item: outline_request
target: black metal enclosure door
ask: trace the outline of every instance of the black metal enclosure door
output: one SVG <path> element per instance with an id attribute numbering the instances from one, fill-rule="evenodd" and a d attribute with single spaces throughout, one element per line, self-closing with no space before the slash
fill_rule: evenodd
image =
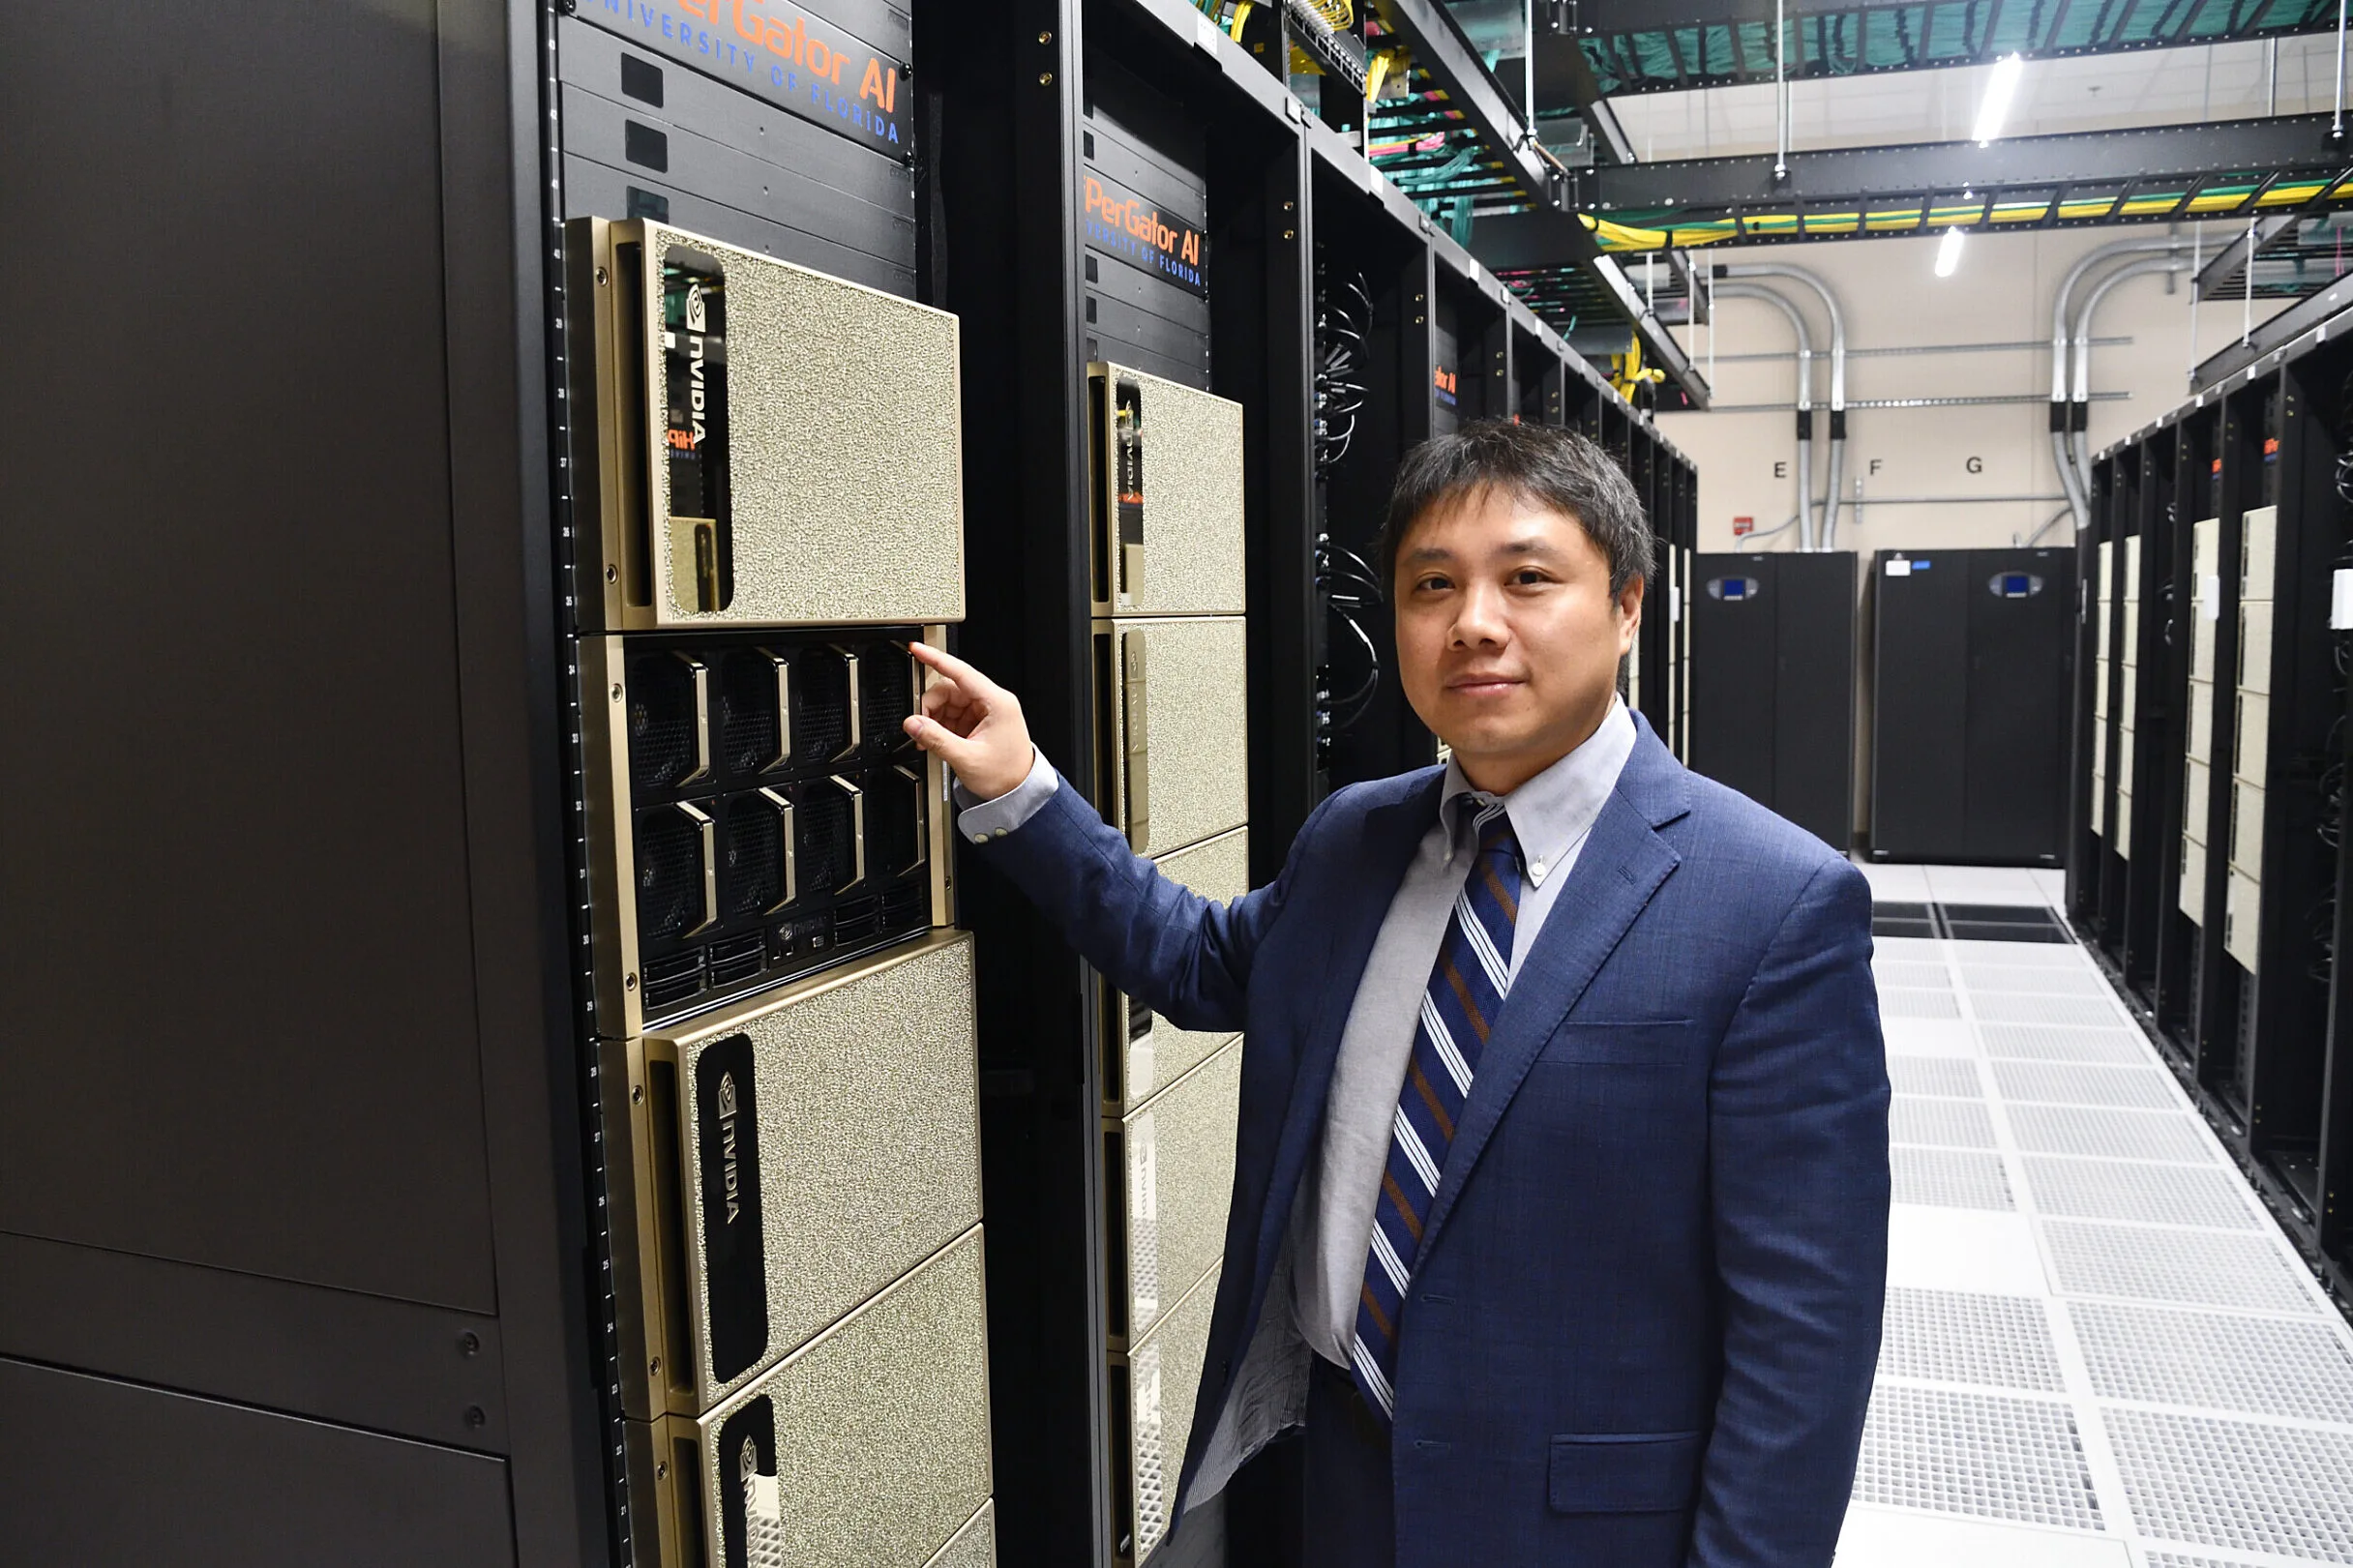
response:
<path id="1" fill-rule="evenodd" d="M 1692 650 L 1689 766 L 1771 808 L 1774 797 L 1775 669 L 1779 659 L 1775 607 L 1778 602 L 1776 556 L 1698 555 L 1690 598 Z"/>
<path id="2" fill-rule="evenodd" d="M 1874 856 L 1925 860 L 1963 852 L 1969 631 L 1968 569 L 1957 552 L 1928 555 L 1926 570 L 1909 553 L 1883 551 L 1873 558 L 1875 671 L 1871 840 Z"/>
<path id="3" fill-rule="evenodd" d="M 2068 664 L 2069 609 L 2072 602 L 2071 560 L 2066 551 L 1966 550 L 1947 557 L 1966 597 L 1969 648 L 1965 729 L 1965 824 L 1960 850 L 1970 860 L 2056 864 L 2062 853 L 2070 685 Z"/>
<path id="4" fill-rule="evenodd" d="M 1841 551 L 1793 555 L 1778 561 L 1774 611 L 1776 640 L 1772 809 L 1842 851 L 1852 843 L 1855 554 Z"/>

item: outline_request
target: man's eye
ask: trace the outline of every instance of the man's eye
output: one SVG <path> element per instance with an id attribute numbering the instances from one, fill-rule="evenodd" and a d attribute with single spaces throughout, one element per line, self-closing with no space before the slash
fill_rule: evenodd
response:
<path id="1" fill-rule="evenodd" d="M 1450 581 L 1443 577 L 1434 575 L 1421 577 L 1415 583 L 1416 591 L 1442 591 L 1451 586 Z"/>
<path id="2" fill-rule="evenodd" d="M 1535 585 L 1549 580 L 1544 573 L 1534 569 L 1523 569 L 1514 574 L 1513 582 L 1523 585 Z"/>

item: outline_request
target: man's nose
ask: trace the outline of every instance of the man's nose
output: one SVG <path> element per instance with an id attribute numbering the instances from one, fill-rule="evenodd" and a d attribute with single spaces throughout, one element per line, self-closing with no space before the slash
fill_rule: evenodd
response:
<path id="1" fill-rule="evenodd" d="M 1508 637 L 1507 623 L 1503 613 L 1502 595 L 1491 586 L 1474 586 L 1464 594 L 1454 628 L 1454 641 L 1463 646 L 1500 643 Z"/>

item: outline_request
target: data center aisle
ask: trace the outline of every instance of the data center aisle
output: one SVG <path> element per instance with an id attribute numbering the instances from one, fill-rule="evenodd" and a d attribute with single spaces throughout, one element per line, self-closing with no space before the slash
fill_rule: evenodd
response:
<path id="1" fill-rule="evenodd" d="M 2083 951 L 2072 943 L 1880 935 L 1875 958 L 1889 1054 L 1894 1202 L 1885 1343 L 1839 1568 L 2200 1568 L 2353 1561 L 2353 1337 Z M 1902 905 L 2002 905 L 2028 917 L 2059 900 L 2059 873 L 2006 870 L 1865 866 L 1884 915 Z"/>

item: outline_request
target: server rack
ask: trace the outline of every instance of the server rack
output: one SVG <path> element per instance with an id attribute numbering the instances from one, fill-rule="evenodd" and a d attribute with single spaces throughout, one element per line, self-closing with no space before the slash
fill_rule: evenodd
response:
<path id="1" fill-rule="evenodd" d="M 2344 932 L 2345 857 L 2340 853 L 2347 715 L 2345 637 L 2331 597 L 2348 561 L 2348 358 L 2324 324 L 2100 456 L 2102 471 L 2171 466 L 2182 530 L 2168 564 L 2186 647 L 2150 688 L 2179 693 L 2185 719 L 2170 728 L 2140 712 L 2135 742 L 2157 775 L 2181 778 L 2174 896 L 2156 927 L 2153 985 L 2135 976 L 2129 906 L 2117 978 L 2140 991 L 2169 1060 L 2289 1230 L 2344 1299 L 2347 1244 L 2339 1197 L 2353 1151 L 2347 1002 L 2335 959 Z M 2078 898 L 2072 911 L 2087 929 L 2100 914 Z M 2144 663 L 2154 641 L 2143 628 Z"/>
<path id="2" fill-rule="evenodd" d="M 1872 858 L 2055 866 L 2064 859 L 2074 574 L 2073 550 L 2022 548 L 1928 552 L 1880 551 L 1872 562 L 1873 746 L 1870 826 Z"/>
<path id="3" fill-rule="evenodd" d="M 1107 1063 L 1135 1085 L 1134 1020 L 981 863 L 945 840 L 936 774 L 886 741 L 913 688 L 893 637 L 949 640 L 1019 691 L 1039 744 L 1073 770 L 1098 759 L 1125 689 L 1097 679 L 1089 364 L 1123 365 L 1241 408 L 1249 833 L 1182 873 L 1221 892 L 1266 876 L 1325 786 L 1430 757 L 1389 682 L 1342 766 L 1318 766 L 1314 240 L 1326 225 L 1375 268 L 1370 441 L 1325 473 L 1327 532 L 1361 540 L 1396 455 L 1438 420 L 1432 329 L 1441 281 L 1474 320 L 1467 370 L 1481 412 L 1541 382 L 1650 442 L 1652 428 L 1284 86 L 1287 49 L 1240 46 L 1170 0 L 1020 0 L 1011 11 L 840 0 L 747 51 L 686 4 L 463 0 L 422 26 L 363 6 L 172 24 L 208 111 L 170 176 L 97 128 L 147 113 L 98 62 L 149 46 L 131 14 L 53 29 L 13 13 L 0 57 L 10 105 L 100 149 L 93 166 L 44 174 L 26 210 L 189 286 L 123 277 L 114 332 L 57 357 L 167 396 L 172 493 L 139 491 L 146 471 L 68 444 L 97 492 L 23 491 L 65 517 L 97 494 L 98 534 L 52 533 L 45 579 L 85 582 L 96 539 L 110 587 L 151 609 L 129 641 L 49 602 L 12 618 L 11 668 L 79 655 L 36 729 L 62 755 L 84 754 L 103 713 L 179 734 L 185 703 L 138 672 L 197 657 L 249 681 L 216 695 L 181 801 L 222 828 L 211 858 L 157 842 L 126 782 L 15 777 L 8 809 L 66 832 L 12 873 L 80 930 L 176 930 L 151 973 L 188 1029 L 74 1025 L 56 1009 L 105 985 L 100 948 L 10 936 L 32 1022 L 89 1044 L 34 1065 L 4 1143 L 30 1169 L 134 1127 L 116 1189 L 0 1187 L 0 1358 L 11 1470 L 44 1498 L 33 1554 L 69 1562 L 128 1553 L 89 1489 L 123 1461 L 208 1479 L 180 1511 L 190 1552 L 251 1560 L 288 1524 L 339 1535 L 353 1562 L 656 1563 L 757 1530 L 782 1488 L 865 1519 L 830 1457 L 854 1432 L 906 1454 L 916 1505 L 855 1527 L 875 1562 L 938 1547 L 936 1562 L 1132 1560 L 1115 1518 L 1113 1262 L 1143 1278 L 1103 1134 L 1148 1108 L 1171 1169 L 1212 1191 L 1217 1046 L 1150 1034 L 1158 1099 L 1109 1100 Z M 853 540 L 819 569 L 765 576 L 757 518 L 670 506 L 672 532 L 605 550 L 606 437 L 582 420 L 612 389 L 572 346 L 618 275 L 564 225 L 599 222 L 760 272 L 779 262 L 857 286 L 833 300 L 935 306 L 963 323 L 947 351 L 828 364 L 832 385 L 894 399 L 910 429 L 962 418 L 965 537 L 958 605 L 806 606 L 793 592 L 858 583 L 885 536 L 900 588 L 940 561 L 865 484 L 830 499 Z M 858 1100 L 874 1116 L 977 1102 L 981 1252 L 965 1174 L 929 1179 L 928 1254 L 861 1252 L 813 1331 L 773 1295 L 761 1352 L 722 1377 L 712 1317 L 664 1238 L 690 1236 L 667 1205 L 703 1135 L 664 1083 L 740 1034 L 771 1076 L 794 1014 L 882 990 L 915 963 L 964 966 L 972 1000 L 921 1037 L 929 1098 Z M 1087 188 L 1120 183 L 1206 242 L 1207 354 L 1196 365 L 1204 310 L 1088 263 Z M 197 225 L 226 206 L 303 237 L 304 267 L 250 267 L 229 248 L 153 248 L 121 194 Z M 640 816 L 695 874 L 662 882 L 684 932 L 614 902 Z M 269 379 L 224 400 L 248 356 L 206 337 L 192 298 L 274 325 Z M 326 1478 L 361 1472 L 415 1502 L 399 1528 L 356 1531 Z M 686 694 L 685 772 L 638 774 L 637 723 Z M 283 405 L 285 375 L 307 388 L 265 472 L 227 409 Z M 266 1007 L 220 934 L 223 889 L 241 932 L 278 931 Z M 251 1072 L 226 1109 L 190 1040 L 236 1039 Z M 261 196 L 236 174 L 279 159 L 289 136 L 322 158 Z M 791 744 L 819 687 L 848 734 L 804 757 Z M 1212 1508 L 1155 1560 L 1213 1560 L 1221 1546 Z M 244 1456 L 286 1482 L 265 1494 L 189 1456 Z M 253 789 L 253 759 L 283 754 L 286 712 L 306 715 L 305 748 Z M 1151 134 L 1171 116 L 1200 132 L 1192 163 Z M 1189 1272 L 1199 1236 L 1168 1234 L 1163 1275 Z M 213 555 L 164 525 L 193 506 Z M 1119 119 L 1121 76 L 1162 101 Z M 867 849 L 878 904 L 844 885 Z M 1206 1311 L 1212 1279 L 1160 1310 Z M 35 344 L 57 320 L 10 309 Z M 99 1072 L 142 1093 L 87 1093 Z M 951 1500 L 995 1496 L 959 1525 Z"/>
<path id="4" fill-rule="evenodd" d="M 1693 653 L 1690 765 L 1844 850 L 1852 840 L 1857 557 L 1851 551 L 1698 555 L 1694 560 L 1690 615 Z"/>

